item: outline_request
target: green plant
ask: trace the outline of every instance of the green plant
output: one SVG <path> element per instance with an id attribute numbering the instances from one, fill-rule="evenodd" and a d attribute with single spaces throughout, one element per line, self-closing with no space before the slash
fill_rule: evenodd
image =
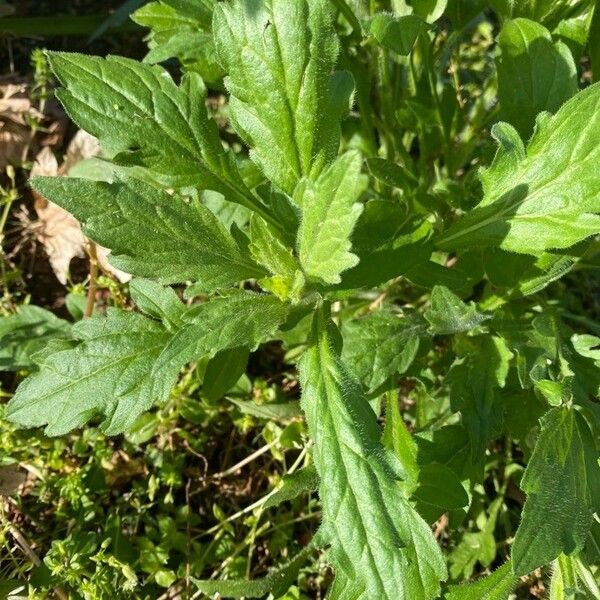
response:
<path id="1" fill-rule="evenodd" d="M 162 0 L 145 5 L 133 18 L 152 29 L 152 49 L 145 62 L 50 52 L 49 64 L 62 86 L 56 94 L 75 123 L 99 138 L 107 156 L 81 169 L 81 177 L 33 179 L 34 189 L 76 215 L 90 239 L 111 249 L 111 264 L 135 276 L 129 291 L 138 312 L 121 307 L 71 325 L 30 307 L 5 320 L 3 340 L 21 340 L 6 349 L 8 368 L 32 369 L 6 407 L 6 418 L 22 427 L 41 427 L 56 437 L 94 421 L 109 436 L 131 431 L 154 404 L 167 405 L 183 367 L 209 358 L 204 383 L 214 400 L 226 394 L 243 374 L 249 353 L 269 341 L 282 341 L 298 365 L 302 408 L 312 443 L 312 464 L 289 474 L 263 504 L 289 500 L 318 485 L 323 521 L 313 541 L 285 566 L 261 580 L 195 581 L 200 591 L 231 597 L 283 596 L 318 547 L 336 572 L 327 597 L 345 599 L 508 598 L 519 578 L 552 563 L 552 593 L 580 588 L 597 598 L 600 471 L 598 464 L 600 361 L 598 325 L 585 313 L 598 310 L 586 285 L 596 276 L 600 217 L 600 88 L 597 83 L 580 90 L 579 58 L 586 56 L 594 6 L 590 2 L 493 3 L 501 26 L 495 63 L 492 56 L 493 26 L 479 2 L 355 2 L 316 0 L 234 0 L 230 2 Z M 184 72 L 179 86 L 156 62 L 179 56 Z M 77 552 L 102 563 L 104 546 L 94 537 Z M 229 94 L 225 109 L 210 95 L 204 81 Z M 59 569 L 65 541 L 52 548 L 50 564 Z M 519 519 L 510 547 L 497 548 L 499 528 L 510 538 Z M 519 486 L 528 495 L 521 510 L 511 504 Z M 493 565 L 500 568 L 473 584 L 464 581 Z M 435 522 L 447 553 L 447 561 L 431 528 Z M 190 39 L 206 41 L 199 52 L 189 52 Z M 157 563 L 151 572 L 172 583 Z M 131 584 L 136 578 L 124 569 L 119 576 Z"/>

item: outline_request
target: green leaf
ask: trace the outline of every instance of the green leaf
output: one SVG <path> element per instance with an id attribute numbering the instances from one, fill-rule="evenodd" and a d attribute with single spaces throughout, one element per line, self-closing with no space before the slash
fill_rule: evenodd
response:
<path id="1" fill-rule="evenodd" d="M 203 191 L 202 196 L 203 204 L 209 208 L 219 219 L 223 224 L 227 230 L 231 230 L 233 224 L 244 231 L 251 218 L 252 212 L 240 205 L 228 201 L 219 193 L 208 191 Z"/>
<path id="2" fill-rule="evenodd" d="M 392 0 L 392 6 L 395 13 L 401 16 L 413 14 L 417 15 L 424 19 L 429 23 L 433 23 L 441 17 L 446 9 L 447 4 L 447 0 Z"/>
<path id="3" fill-rule="evenodd" d="M 334 29 L 328 0 L 273 0 L 267 3 L 250 0 L 237 0 L 233 2 L 220 3 L 215 11 L 213 27 L 219 56 L 228 74 L 225 83 L 231 95 L 229 108 L 233 126 L 251 148 L 251 156 L 271 181 L 282 190 L 291 195 L 299 180 L 305 177 L 316 178 L 338 153 L 341 117 L 349 110 L 349 99 L 354 83 L 348 73 L 332 73 L 336 61 L 339 43 Z"/>
<path id="4" fill-rule="evenodd" d="M 349 251 L 351 247 L 350 236 L 363 208 L 357 201 L 366 187 L 369 179 L 360 173 L 362 160 L 358 152 L 353 151 L 340 156 L 331 166 L 326 169 L 314 183 L 308 180 L 302 180 L 294 194 L 294 199 L 302 211 L 302 218 L 298 234 L 298 251 L 300 262 L 307 276 L 314 280 L 335 284 L 341 281 L 340 273 L 358 264 L 358 257 Z"/>
<path id="5" fill-rule="evenodd" d="M 510 594 L 516 585 L 517 579 L 513 574 L 511 568 L 511 563 L 507 562 L 491 574 L 475 582 L 469 584 L 458 586 L 451 586 L 449 592 L 445 595 L 445 600 L 508 600 Z"/>
<path id="6" fill-rule="evenodd" d="M 581 257 L 585 250 L 577 246 L 572 248 L 566 253 L 544 253 L 535 261 L 534 268 L 525 273 L 523 273 L 518 285 L 520 292 L 525 296 L 537 293 L 555 281 L 561 278 L 573 270 L 577 265 Z"/>
<path id="7" fill-rule="evenodd" d="M 481 173 L 484 195 L 480 204 L 446 231 L 438 241 L 439 248 L 447 250 L 476 247 L 499 246 L 509 251 L 537 256 L 546 250 L 567 248 L 600 231 L 600 194 L 600 170 L 594 168 L 600 153 L 600 84 L 595 84 L 579 93 L 563 105 L 553 117 L 543 114 L 538 117 L 536 130 L 526 150 L 515 129 L 506 124 L 494 125 L 493 134 L 500 145 L 492 166 Z"/>
<path id="8" fill-rule="evenodd" d="M 235 293 L 230 296 L 211 300 L 203 304 L 194 307 L 184 316 L 187 323 L 169 342 L 160 355 L 153 370 L 154 388 L 158 396 L 165 396 L 169 391 L 180 369 L 185 365 L 206 355 L 213 357 L 217 352 L 234 348 L 247 347 L 253 350 L 262 342 L 271 338 L 286 318 L 287 310 L 286 305 L 273 296 L 250 293 Z"/>
<path id="9" fill-rule="evenodd" d="M 208 400 L 213 401 L 217 400 L 223 396 L 231 389 L 232 389 L 245 372 L 247 366 L 249 355 L 249 350 L 245 347 L 233 348 L 218 352 L 214 357 L 210 359 L 207 365 L 203 381 L 203 394 Z"/>
<path id="10" fill-rule="evenodd" d="M 153 2 L 149 2 L 137 10 L 132 16 L 132 20 L 141 25 L 158 30 L 171 30 L 180 27 L 190 27 L 199 25 L 205 28 L 210 27 L 215 0 L 159 0 Z"/>
<path id="11" fill-rule="evenodd" d="M 481 458 L 488 442 L 500 433 L 503 419 L 503 407 L 498 400 L 498 388 L 504 387 L 513 355 L 504 338 L 489 335 L 469 339 L 471 345 L 466 357 L 455 362 L 448 375 L 448 382 L 451 386 L 450 398 L 453 411 L 461 411 L 463 420 L 472 442 L 472 458 L 475 462 Z"/>
<path id="12" fill-rule="evenodd" d="M 42 360 L 39 371 L 25 380 L 7 406 L 6 416 L 10 421 L 25 427 L 38 427 L 46 424 L 46 435 L 61 435 L 82 426 L 96 416 L 102 417 L 101 428 L 108 434 L 113 435 L 125 431 L 132 426 L 139 415 L 163 398 L 152 393 L 150 376 L 154 363 L 171 336 L 161 324 L 139 314 L 110 308 L 106 317 L 94 317 L 75 324 L 72 329 L 74 338 L 80 342 L 74 346 L 46 354 Z"/>
<path id="13" fill-rule="evenodd" d="M 554 38 L 563 41 L 569 48 L 576 64 L 580 62 L 584 54 L 589 39 L 595 39 L 590 37 L 590 32 L 593 8 L 589 3 L 587 8 L 587 12 L 563 20 L 556 26 L 552 32 Z"/>
<path id="14" fill-rule="evenodd" d="M 72 213 L 83 225 L 84 232 L 95 241 L 112 250 L 109 260 L 113 266 L 138 276 L 156 278 L 165 283 L 181 283 L 187 280 L 200 281 L 205 290 L 216 289 L 244 279 L 259 277 L 264 273 L 235 241 L 213 213 L 198 201 L 187 202 L 183 197 L 175 196 L 135 179 L 126 177 L 111 183 L 64 177 L 42 177 L 32 179 L 32 186 L 44 196 Z"/>
<path id="15" fill-rule="evenodd" d="M 480 325 L 492 317 L 478 312 L 474 304 L 466 304 L 457 296 L 446 287 L 437 285 L 433 289 L 431 294 L 430 305 L 424 314 L 425 319 L 430 323 L 432 331 L 436 334 L 447 335 L 470 330 Z"/>
<path id="16" fill-rule="evenodd" d="M 209 28 L 212 21 L 212 16 L 216 0 L 158 0 L 147 4 L 136 11 L 131 18 L 138 24 L 158 30 L 170 30 L 179 28 L 200 26 L 204 28 Z"/>
<path id="17" fill-rule="evenodd" d="M 477 271 L 473 270 L 474 265 L 472 261 L 465 270 L 460 261 L 453 267 L 445 266 L 433 260 L 421 260 L 403 275 L 416 286 L 431 289 L 437 286 L 441 286 L 446 287 L 454 293 L 463 294 L 468 294 L 472 293 L 473 286 L 481 277 Z M 430 244 L 428 244 L 430 255 L 433 249 Z"/>
<path id="18" fill-rule="evenodd" d="M 438 20 L 443 15 L 447 5 L 447 0 L 411 0 L 411 5 L 413 8 L 415 14 L 427 20 L 427 22 L 432 23 Z"/>
<path id="19" fill-rule="evenodd" d="M 172 330 L 178 329 L 182 324 L 182 318 L 186 308 L 172 288 L 163 286 L 153 281 L 146 279 L 135 279 L 129 284 L 131 297 L 140 310 L 152 317 L 161 321 Z"/>
<path id="20" fill-rule="evenodd" d="M 374 16 L 369 20 L 367 28 L 368 32 L 375 38 L 380 45 L 401 55 L 408 55 L 411 51 L 421 31 L 426 30 L 427 26 L 425 22 L 422 18 L 416 15 L 408 15 L 400 17 L 396 17 L 383 13 Z"/>
<path id="21" fill-rule="evenodd" d="M 489 506 L 488 515 L 480 514 L 476 524 L 482 528 L 476 532 L 466 532 L 456 547 L 449 554 L 450 574 L 453 579 L 457 579 L 462 576 L 467 579 L 471 577 L 478 562 L 486 568 L 491 565 L 496 557 L 497 552 L 494 534 L 499 511 L 503 504 L 504 500 L 503 496 L 498 496 Z M 483 527 L 481 524 L 483 519 Z"/>
<path id="22" fill-rule="evenodd" d="M 342 357 L 345 363 L 371 393 L 392 377 L 407 370 L 417 354 L 420 338 L 426 331 L 424 322 L 415 313 L 408 313 L 404 317 L 387 310 L 381 310 L 362 317 L 349 320 L 343 323 L 344 347 Z"/>
<path id="23" fill-rule="evenodd" d="M 417 446 L 417 455 L 418 465 L 423 466 L 435 462 L 446 464 L 457 474 L 462 481 L 474 478 L 470 453 L 471 444 L 466 427 L 461 424 L 457 423 L 432 430 L 425 429 L 415 434 L 414 439 Z"/>
<path id="24" fill-rule="evenodd" d="M 305 492 L 311 492 L 317 489 L 319 484 L 319 477 L 313 464 L 298 471 L 283 477 L 280 488 L 268 497 L 267 501 L 263 505 L 265 509 L 272 507 L 293 499 Z"/>
<path id="25" fill-rule="evenodd" d="M 223 70 L 218 61 L 214 44 L 214 39 L 210 31 L 179 29 L 174 30 L 155 32 L 151 37 L 148 43 L 150 49 L 144 58 L 144 62 L 150 64 L 157 64 L 167 61 L 172 58 L 177 58 L 185 71 L 199 73 L 206 82 L 213 83 L 215 87 L 222 87 L 221 81 L 224 74 Z"/>
<path id="26" fill-rule="evenodd" d="M 420 505 L 427 505 L 441 510 L 441 512 L 463 508 L 469 504 L 469 498 L 456 473 L 450 468 L 444 464 L 440 463 L 430 463 L 420 468 L 418 486 L 413 494 L 413 498 L 418 501 L 417 508 Z"/>
<path id="27" fill-rule="evenodd" d="M 112 56 L 106 59 L 69 53 L 48 53 L 48 59 L 53 70 L 63 87 L 55 92 L 69 115 L 81 128 L 98 137 L 104 150 L 121 164 L 146 166 L 165 183 L 177 188 L 189 186 L 220 192 L 229 200 L 260 211 L 259 203 L 246 188 L 238 171 L 234 156 L 223 148 L 215 122 L 209 118 L 206 107 L 206 90 L 200 77 L 194 74 L 185 75 L 179 88 L 164 69 L 124 58 Z"/>
<path id="28" fill-rule="evenodd" d="M 281 275 L 292 277 L 299 266 L 292 252 L 281 240 L 275 231 L 261 218 L 255 215 L 251 218 L 250 227 L 250 251 L 255 261 L 264 267 L 273 275 Z"/>
<path id="29" fill-rule="evenodd" d="M 542 395 L 551 406 L 560 406 L 563 402 L 563 400 L 567 399 L 570 394 L 569 386 L 565 385 L 565 382 L 554 381 L 543 379 L 534 382 L 534 386 Z"/>
<path id="30" fill-rule="evenodd" d="M 505 18 L 523 17 L 542 23 L 551 29 L 558 24 L 561 20 L 573 15 L 583 12 L 589 5 L 588 0 L 492 0 L 492 4 L 497 11 Z"/>
<path id="31" fill-rule="evenodd" d="M 223 76 L 223 72 L 217 61 L 216 50 L 212 33 L 212 16 L 216 0 L 197 0 L 192 2 L 184 0 L 161 0 L 154 2 L 150 2 L 135 12 L 131 17 L 135 22 L 152 30 L 147 40 L 150 50 L 143 61 L 153 64 L 174 57 L 178 58 L 185 69 L 199 72 L 206 81 L 217 81 Z"/>
<path id="32" fill-rule="evenodd" d="M 544 252 L 538 258 L 521 254 L 516 254 L 497 248 L 489 248 L 484 251 L 482 256 L 486 275 L 493 284 L 500 287 L 516 287 L 524 295 L 529 295 L 537 293 L 572 270 L 577 264 L 586 251 L 589 245 L 583 242 L 570 249 L 568 253 L 560 252 Z"/>
<path id="33" fill-rule="evenodd" d="M 402 487 L 407 495 L 412 495 L 418 484 L 419 468 L 417 461 L 418 446 L 416 441 L 411 435 L 402 417 L 400 410 L 399 394 L 395 390 L 386 391 L 385 425 L 382 437 L 382 442 L 385 448 L 393 453 L 398 459 L 402 468 L 404 478 L 402 482 Z"/>
<path id="34" fill-rule="evenodd" d="M 159 419 L 156 413 L 144 413 L 138 417 L 132 427 L 128 428 L 128 430 L 125 434 L 125 439 L 129 442 L 136 445 L 142 445 L 154 438 L 159 424 Z"/>
<path id="35" fill-rule="evenodd" d="M 71 324 L 57 317 L 53 313 L 36 306 L 27 305 L 20 307 L 19 312 L 13 315 L 0 318 L 0 371 L 14 371 L 24 368 L 30 369 L 36 365 L 32 356 L 47 345 L 50 340 L 59 339 L 68 339 L 70 336 Z"/>
<path id="36" fill-rule="evenodd" d="M 263 578 L 254 580 L 227 580 L 223 581 L 191 579 L 200 591 L 208 595 L 218 594 L 224 598 L 239 598 L 243 597 L 254 598 L 263 598 L 271 594 L 275 597 L 279 597 L 286 592 L 297 577 L 300 569 L 307 561 L 314 551 L 313 545 L 308 545 L 289 562 Z"/>
<path id="37" fill-rule="evenodd" d="M 585 438 L 590 436 L 588 425 L 575 410 L 567 408 L 553 408 L 541 420 L 542 429 L 520 486 L 528 494 L 523 510 L 521 524 L 518 528 L 512 550 L 513 571 L 517 575 L 525 575 L 540 566 L 548 564 L 562 553 L 570 555 L 580 551 L 584 545 L 591 526 L 593 503 L 591 482 L 598 479 L 598 464 L 592 464 L 587 455 Z"/>
<path id="38" fill-rule="evenodd" d="M 258 215 L 254 215 L 251 220 L 250 227 L 250 244 L 249 248 L 252 258 L 273 276 L 263 279 L 259 282 L 265 290 L 271 291 L 283 300 L 290 298 L 298 299 L 304 279 L 299 269 L 298 261 L 291 251 L 281 239 L 273 228 Z"/>
<path id="39" fill-rule="evenodd" d="M 477 564 L 480 563 L 485 567 L 489 567 L 495 559 L 496 553 L 496 541 L 492 532 L 487 528 L 482 531 L 474 532 L 467 532 L 463 534 L 459 543 L 452 551 L 449 556 L 450 574 L 453 579 L 465 578 L 469 578 L 473 573 Z"/>
<path id="40" fill-rule="evenodd" d="M 397 188 L 404 191 L 414 189 L 418 184 L 418 182 L 412 173 L 404 166 L 384 159 L 375 157 L 376 158 L 368 158 L 366 162 L 369 170 L 372 176 L 389 186 Z M 392 204 L 389 201 L 384 204 Z"/>
<path id="41" fill-rule="evenodd" d="M 576 600 L 587 595 L 579 588 L 576 570 L 576 564 L 573 559 L 564 555 L 560 555 L 553 565 L 553 569 L 549 592 L 548 600 Z"/>
<path id="42" fill-rule="evenodd" d="M 386 454 L 380 442 L 381 433 L 375 415 L 361 391 L 359 383 L 350 375 L 340 357 L 338 334 L 320 309 L 315 318 L 312 341 L 300 362 L 302 404 L 315 446 L 313 456 L 321 482 L 319 490 L 330 560 L 336 575 L 330 594 L 331 599 L 349 598 L 369 600 L 373 598 L 395 600 L 419 598 L 425 600 L 437 597 L 442 579 L 446 576 L 444 561 L 429 528 L 403 496 L 390 455 Z"/>
<path id="43" fill-rule="evenodd" d="M 405 211 L 395 202 L 371 200 L 365 204 L 365 208 L 358 221 L 352 237 L 353 250 L 360 258 L 360 263 L 342 274 L 342 281 L 338 289 L 354 289 L 376 287 L 396 277 L 409 273 L 414 269 L 418 269 L 430 259 L 432 247 L 428 240 L 431 229 L 430 224 L 426 222 L 416 226 L 412 223 L 407 224 Z"/>
<path id="44" fill-rule="evenodd" d="M 230 398 L 230 401 L 236 405 L 240 409 L 242 413 L 254 416 L 263 419 L 281 421 L 287 421 L 301 416 L 301 411 L 298 401 L 281 402 L 277 402 L 260 404 L 254 401 L 246 401 L 235 398 Z"/>
<path id="45" fill-rule="evenodd" d="M 498 96 L 501 109 L 500 117 L 514 126 L 524 140 L 529 138 L 533 130 L 537 114 L 544 111 L 554 113 L 565 102 L 578 92 L 577 68 L 569 49 L 563 42 L 553 42 L 550 32 L 543 26 L 533 21 L 520 18 L 505 23 L 498 38 L 501 53 L 497 60 L 498 78 Z"/>

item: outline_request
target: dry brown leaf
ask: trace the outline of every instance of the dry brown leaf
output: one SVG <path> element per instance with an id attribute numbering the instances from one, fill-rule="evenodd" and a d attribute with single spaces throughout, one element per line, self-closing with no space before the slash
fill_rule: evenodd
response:
<path id="1" fill-rule="evenodd" d="M 58 176 L 59 168 L 58 162 L 53 152 L 49 147 L 45 147 L 37 155 L 30 174 L 32 176 Z"/>
<path id="2" fill-rule="evenodd" d="M 71 260 L 76 257 L 83 258 L 85 254 L 86 239 L 81 230 L 79 222 L 68 212 L 34 192 L 35 206 L 39 221 L 38 236 L 48 256 L 52 268 L 61 284 L 66 284 Z M 97 139 L 80 129 L 74 137 L 67 150 L 63 164 L 60 167 L 50 148 L 46 147 L 38 155 L 31 172 L 31 176 L 59 176 L 67 174 L 70 169 L 80 161 L 98 155 L 100 149 Z M 110 250 L 97 245 L 98 262 L 102 270 L 110 274 L 123 283 L 129 281 L 131 276 L 112 267 L 107 260 Z"/>
<path id="3" fill-rule="evenodd" d="M 18 465 L 9 465 L 0 467 L 0 496 L 7 496 L 15 494 L 25 482 L 27 478 L 27 474 L 24 470 L 20 469 Z"/>
<path id="4" fill-rule="evenodd" d="M 11 123 L 0 122 L 0 170 L 2 170 L 10 164 L 16 163 L 20 161 L 29 139 L 29 135 L 27 131 L 24 127 Z"/>
<path id="5" fill-rule="evenodd" d="M 131 275 L 113 267 L 109 262 L 108 258 L 110 254 L 110 250 L 102 246 L 96 245 L 97 261 L 102 271 L 110 274 L 123 284 L 133 279 Z"/>
<path id="6" fill-rule="evenodd" d="M 101 149 L 97 138 L 80 129 L 75 135 L 69 145 L 62 164 L 59 170 L 59 174 L 63 175 L 67 175 L 74 166 L 82 160 L 91 158 L 100 155 Z"/>
<path id="7" fill-rule="evenodd" d="M 2 83 L 0 87 L 0 171 L 10 164 L 17 165 L 27 160 L 28 156 L 35 155 L 42 146 L 56 146 L 62 144 L 68 122 L 64 113 L 53 100 L 46 102 L 44 115 L 33 105 L 31 99 L 31 86 L 26 83 Z M 44 125 L 34 136 L 30 125 L 32 119 Z"/>
<path id="8" fill-rule="evenodd" d="M 29 118 L 40 118 L 44 116 L 32 106 L 31 101 L 27 96 L 27 86 L 23 84 L 8 84 L 0 87 L 0 169 L 4 169 L 8 165 L 22 161 L 24 152 L 31 140 L 30 128 L 27 123 Z"/>
<path id="9" fill-rule="evenodd" d="M 10 83 L 0 87 L 0 119 L 5 120 L 11 120 L 18 124 L 27 125 L 27 115 L 38 118 L 43 118 L 43 116 L 38 110 L 34 108 L 28 95 L 29 91 L 29 86 L 23 83 L 19 84 Z"/>
<path id="10" fill-rule="evenodd" d="M 75 257 L 84 258 L 84 251 L 85 239 L 78 222 L 72 215 L 60 207 L 34 192 L 35 206 L 40 226 L 37 231 L 39 240 L 43 245 L 52 268 L 59 281 L 64 285 L 66 284 L 71 260 Z M 31 172 L 31 176 L 58 176 L 59 166 L 55 156 L 47 146 L 38 155 Z"/>

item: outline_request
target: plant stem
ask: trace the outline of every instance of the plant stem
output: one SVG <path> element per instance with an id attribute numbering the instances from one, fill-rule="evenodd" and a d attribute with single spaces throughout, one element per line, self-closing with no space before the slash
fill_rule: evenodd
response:
<path id="1" fill-rule="evenodd" d="M 40 559 L 33 550 L 17 527 L 9 524 L 9 530 L 16 543 L 31 562 L 37 567 L 38 567 L 42 564 Z M 56 596 L 60 600 L 68 600 L 68 596 L 60 587 L 56 587 L 53 591 Z"/>
<path id="2" fill-rule="evenodd" d="M 332 2 L 348 22 L 352 29 L 353 37 L 359 40 L 361 39 L 362 32 L 362 28 L 360 23 L 356 16 L 352 10 L 348 5 L 345 0 L 332 0 Z"/>
<path id="3" fill-rule="evenodd" d="M 265 445 L 231 467 L 224 471 L 218 473 L 212 476 L 215 479 L 219 479 L 233 474 L 243 467 L 271 449 L 271 448 L 280 440 L 276 439 L 271 442 Z"/>
<path id="4" fill-rule="evenodd" d="M 267 500 L 277 492 L 279 488 L 276 488 L 255 502 L 241 510 L 206 531 L 201 535 L 211 535 L 217 532 L 224 524 L 229 523 L 243 516 L 264 505 Z M 294 463 L 287 472 L 286 474 L 291 474 L 298 469 L 308 452 L 309 446 L 306 445 Z"/>
<path id="5" fill-rule="evenodd" d="M 88 318 L 92 316 L 95 307 L 97 288 L 98 266 L 96 244 L 92 241 L 88 239 L 88 252 L 90 264 L 90 282 L 88 292 L 86 305 L 83 318 Z"/>

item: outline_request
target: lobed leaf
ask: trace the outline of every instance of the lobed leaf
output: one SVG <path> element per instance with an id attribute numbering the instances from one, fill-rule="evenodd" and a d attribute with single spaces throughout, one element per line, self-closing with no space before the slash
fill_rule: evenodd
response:
<path id="1" fill-rule="evenodd" d="M 94 317 L 75 324 L 72 329 L 73 336 L 79 343 L 42 356 L 39 371 L 25 380 L 7 406 L 6 417 L 11 421 L 24 427 L 38 427 L 46 424 L 46 435 L 62 435 L 83 425 L 96 416 L 102 417 L 101 428 L 109 435 L 121 433 L 131 427 L 138 416 L 162 398 L 152 393 L 150 376 L 155 362 L 171 335 L 161 324 L 139 314 L 110 308 L 106 317 Z"/>
<path id="2" fill-rule="evenodd" d="M 84 232 L 96 242 L 111 249 L 110 261 L 112 265 L 128 273 L 142 277 L 153 277 L 165 283 L 181 283 L 187 280 L 200 281 L 204 290 L 210 290 L 229 285 L 238 281 L 262 276 L 265 272 L 254 263 L 244 248 L 240 247 L 212 212 L 198 201 L 187 202 L 184 198 L 170 194 L 138 180 L 123 175 L 113 183 L 98 182 L 85 179 L 67 178 L 33 178 L 31 184 L 41 194 L 70 212 L 82 223 Z"/>
<path id="3" fill-rule="evenodd" d="M 214 299 L 191 309 L 185 316 L 186 324 L 168 343 L 158 358 L 152 372 L 153 385 L 156 395 L 161 397 L 168 394 L 181 368 L 185 365 L 206 355 L 213 357 L 220 351 L 244 347 L 253 350 L 262 342 L 272 337 L 287 316 L 287 306 L 274 296 L 251 293 L 235 293 L 227 297 Z"/>
<path id="4" fill-rule="evenodd" d="M 409 368 L 417 353 L 421 337 L 426 331 L 424 322 L 414 314 L 398 315 L 388 310 L 381 310 L 359 318 L 349 320 L 344 323 L 342 330 L 345 342 L 342 357 L 350 369 L 366 387 L 369 392 L 373 392 L 393 376 L 404 372 Z"/>
<path id="5" fill-rule="evenodd" d="M 446 576 L 444 561 L 429 528 L 402 494 L 393 465 L 380 442 L 381 435 L 375 415 L 361 391 L 359 383 L 350 375 L 340 356 L 332 323 L 328 323 L 320 310 L 315 317 L 312 342 L 300 362 L 302 405 L 315 446 L 313 457 L 321 482 L 319 491 L 322 505 L 325 537 L 330 547 L 328 556 L 337 574 L 329 595 L 333 599 L 349 598 L 369 600 L 375 598 L 394 600 L 421 598 L 425 600 L 437 597 L 442 579 Z"/>
<path id="6" fill-rule="evenodd" d="M 316 178 L 338 153 L 341 117 L 348 111 L 353 82 L 349 73 L 332 73 L 336 60 L 339 46 L 328 0 L 273 0 L 269 2 L 257 2 L 253 0 L 236 0 L 219 4 L 215 12 L 213 24 L 218 54 L 228 75 L 224 82 L 231 95 L 229 108 L 233 126 L 251 148 L 251 156 L 262 169 L 267 178 L 282 190 L 291 195 L 299 180 L 305 177 Z"/>
<path id="7" fill-rule="evenodd" d="M 430 305 L 424 314 L 425 319 L 430 323 L 432 331 L 436 334 L 452 334 L 464 331 L 469 331 L 492 317 L 478 312 L 474 305 L 465 303 L 445 286 L 437 285 L 433 289 L 431 294 Z"/>
<path id="8" fill-rule="evenodd" d="M 166 184 L 178 188 L 188 186 L 217 191 L 229 200 L 261 212 L 260 202 L 246 188 L 238 171 L 234 155 L 225 150 L 220 140 L 216 123 L 209 118 L 206 106 L 206 89 L 200 77 L 193 73 L 185 75 L 180 86 L 176 85 L 164 69 L 124 58 L 111 56 L 106 59 L 70 53 L 47 53 L 50 65 L 63 87 L 55 93 L 76 125 L 99 138 L 102 148 L 120 164 L 146 166 Z"/>
<path id="9" fill-rule="evenodd" d="M 464 248 L 499 246 L 509 251 L 537 256 L 549 249 L 565 249 L 600 231 L 600 172 L 595 166 L 600 156 L 600 84 L 594 84 L 567 101 L 553 117 L 543 113 L 538 118 L 535 132 L 526 149 L 514 128 L 502 123 L 494 126 L 492 133 L 499 145 L 493 164 L 481 173 L 484 195 L 479 205 L 448 229 L 438 240 L 438 248 L 453 251 Z"/>
<path id="10" fill-rule="evenodd" d="M 542 25 L 527 19 L 519 18 L 505 23 L 498 37 L 498 42 L 501 53 L 497 60 L 498 78 L 498 96 L 501 109 L 501 118 L 513 125 L 523 139 L 529 138 L 534 128 L 536 116 L 543 111 L 554 113 L 566 101 L 577 93 L 578 89 L 577 69 L 569 48 L 562 42 L 553 42 L 550 32 Z"/>
<path id="11" fill-rule="evenodd" d="M 451 368 L 448 377 L 451 404 L 454 411 L 461 411 L 463 421 L 471 439 L 472 460 L 475 462 L 481 459 L 488 443 L 501 431 L 504 407 L 498 400 L 498 388 L 504 388 L 509 370 L 510 362 L 514 356 L 504 338 L 491 335 L 471 339 L 472 345 L 467 356 L 456 361 Z"/>
<path id="12" fill-rule="evenodd" d="M 133 20 L 140 25 L 150 28 L 151 32 L 147 39 L 149 50 L 143 62 L 154 64 L 176 57 L 180 60 L 185 69 L 199 72 L 206 81 L 218 81 L 224 74 L 218 64 L 212 30 L 212 15 L 217 0 L 158 0 L 144 5 L 131 16 Z"/>
<path id="13" fill-rule="evenodd" d="M 316 281 L 334 284 L 341 282 L 341 273 L 357 264 L 359 258 L 349 251 L 351 247 L 350 236 L 363 208 L 357 201 L 367 185 L 367 177 L 360 174 L 362 161 L 359 152 L 351 151 L 341 156 L 319 176 L 315 183 L 305 179 L 299 184 L 294 193 L 294 200 L 301 210 L 302 214 L 297 243 L 299 260 L 307 277 Z"/>
<path id="14" fill-rule="evenodd" d="M 567 555 L 574 554 L 583 548 L 592 523 L 592 511 L 597 509 L 600 502 L 591 495 L 597 489 L 600 470 L 597 451 L 587 423 L 573 408 L 557 407 L 549 411 L 541 420 L 541 432 L 521 483 L 521 487 L 528 495 L 523 509 L 521 523 L 517 531 L 512 550 L 513 571 L 517 575 L 525 575 L 538 567 L 549 563 L 563 553 Z"/>

